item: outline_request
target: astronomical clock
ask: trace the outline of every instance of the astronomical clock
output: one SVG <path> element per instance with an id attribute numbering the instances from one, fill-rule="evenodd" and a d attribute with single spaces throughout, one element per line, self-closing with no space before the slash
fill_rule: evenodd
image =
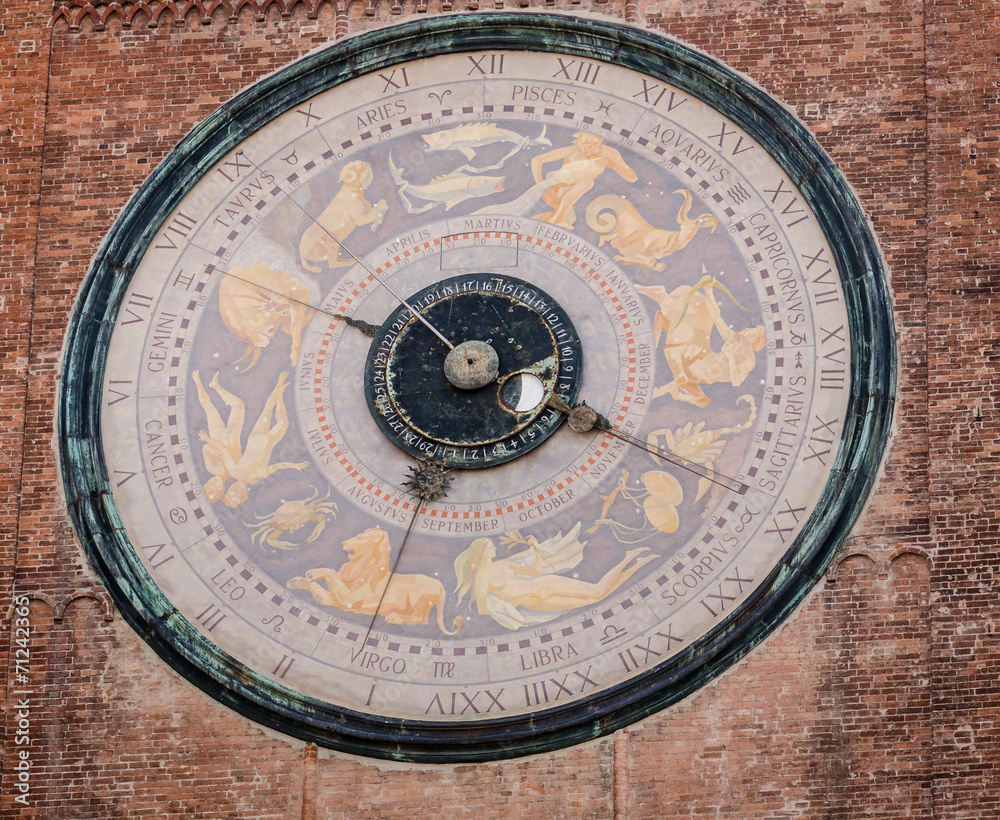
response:
<path id="1" fill-rule="evenodd" d="M 809 590 L 856 519 L 878 470 L 891 422 L 894 342 L 883 262 L 851 190 L 803 126 L 760 88 L 698 51 L 638 29 L 562 16 L 499 13 L 430 18 L 357 36 L 310 55 L 245 90 L 192 131 L 154 172 L 111 227 L 83 287 L 68 336 L 60 408 L 60 447 L 69 508 L 87 553 L 125 618 L 170 666 L 214 697 L 261 724 L 342 751 L 416 761 L 494 760 L 556 748 L 605 734 L 678 701 L 733 664 L 780 623 Z"/>

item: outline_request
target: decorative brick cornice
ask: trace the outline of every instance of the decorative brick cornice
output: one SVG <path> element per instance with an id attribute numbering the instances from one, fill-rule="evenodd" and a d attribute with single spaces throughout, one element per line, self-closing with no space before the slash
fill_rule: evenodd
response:
<path id="1" fill-rule="evenodd" d="M 52 24 L 65 19 L 71 32 L 79 31 L 88 20 L 97 31 L 103 30 L 113 21 L 117 20 L 123 28 L 130 29 L 137 15 L 150 28 L 165 26 L 187 26 L 190 20 L 209 26 L 224 15 L 226 23 L 236 23 L 241 14 L 249 10 L 257 22 L 264 22 L 268 13 L 274 8 L 283 19 L 290 19 L 296 7 L 304 8 L 307 19 L 315 19 L 323 5 L 332 6 L 337 13 L 346 12 L 347 0 L 119 0 L 105 2 L 86 0 L 64 0 L 55 5 Z M 379 0 L 364 0 L 366 15 L 374 15 Z"/>
<path id="2" fill-rule="evenodd" d="M 138 15 L 141 24 L 153 28 L 163 26 L 186 26 L 196 22 L 208 26 L 223 20 L 227 24 L 236 23 L 241 15 L 249 11 L 257 22 L 264 22 L 269 14 L 278 13 L 283 20 L 291 19 L 293 13 L 304 14 L 307 19 L 316 19 L 322 7 L 330 7 L 338 17 L 347 15 L 351 0 L 112 0 L 108 2 L 88 0 L 61 0 L 55 4 L 51 22 L 53 26 L 62 21 L 66 23 L 70 32 L 79 32 L 86 22 L 98 31 L 104 30 L 113 22 L 119 23 L 122 28 L 129 29 Z M 416 0 L 415 13 L 470 11 L 509 8 L 581 9 L 581 0 L 515 0 L 507 3 L 503 0 L 435 0 L 433 9 L 425 0 Z M 364 0 L 364 16 L 375 17 L 381 5 L 393 15 L 404 15 L 402 0 Z M 595 11 L 622 13 L 622 3 L 617 0 L 591 0 Z M 624 1 L 625 19 L 636 23 L 638 15 L 636 3 Z"/>

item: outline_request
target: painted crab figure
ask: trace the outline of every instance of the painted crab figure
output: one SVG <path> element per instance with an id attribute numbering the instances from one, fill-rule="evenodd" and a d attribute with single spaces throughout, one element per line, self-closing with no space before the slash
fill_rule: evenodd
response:
<path id="1" fill-rule="evenodd" d="M 257 523 L 242 522 L 252 530 L 251 541 L 261 547 L 266 545 L 275 549 L 294 550 L 316 540 L 323 531 L 328 517 L 333 517 L 336 521 L 337 505 L 333 502 L 329 502 L 330 490 L 321 499 L 316 489 L 308 499 L 284 501 L 270 516 L 257 516 Z M 282 540 L 281 536 L 287 533 L 296 531 L 310 523 L 314 525 L 312 531 L 303 543 L 298 543 Z"/>

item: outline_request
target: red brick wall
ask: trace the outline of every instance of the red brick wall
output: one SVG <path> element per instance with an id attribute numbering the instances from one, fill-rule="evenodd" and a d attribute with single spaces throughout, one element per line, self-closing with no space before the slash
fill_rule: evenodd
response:
<path id="1" fill-rule="evenodd" d="M 928 309 L 927 334 L 930 465 L 928 478 L 935 545 L 932 579 L 934 608 L 931 683 L 934 690 L 935 802 L 952 817 L 1000 816 L 1000 801 L 994 773 L 1000 750 L 997 728 L 1000 657 L 996 649 L 1000 607 L 997 571 L 1000 548 L 997 435 L 1000 406 L 996 375 L 1000 352 L 1000 247 L 996 236 L 1000 221 L 1000 159 L 997 74 L 1000 15 L 992 2 L 940 2 L 928 15 L 927 87 L 929 118 L 928 181 L 933 192 L 928 201 Z"/>
<path id="2" fill-rule="evenodd" d="M 18 566 L 27 560 L 19 555 L 20 489 L 24 473 L 33 469 L 25 440 L 26 394 L 28 377 L 35 264 L 34 255 L 39 232 L 39 204 L 45 125 L 46 72 L 50 35 L 48 24 L 49 10 L 22 1 L 0 7 L 0 99 L 3 103 L 0 125 L 0 260 L 3 270 L 0 281 L 0 324 L 4 331 L 0 341 L 0 451 L 6 454 L 0 480 L 0 572 L 0 611 L 5 617 L 11 612 L 12 584 Z M 5 747 L 10 745 L 6 730 L 17 717 L 8 693 L 8 677 L 5 673 L 0 694 L 4 705 Z M 0 643 L 0 661 L 5 671 L 13 660 L 10 650 L 14 648 L 14 629 L 6 629 L 9 618 L 4 617 L 4 638 Z M 7 763 L 14 758 L 5 755 L 3 781 L 0 785 L 5 802 L 8 782 Z M 24 519 L 39 517 L 39 511 L 24 508 Z"/>
<path id="3" fill-rule="evenodd" d="M 999 125 L 1000 8 L 991 2 L 696 0 L 506 4 L 627 18 L 690 43 L 744 72 L 798 112 L 842 170 L 873 220 L 891 275 L 901 352 L 896 436 L 874 500 L 828 575 L 788 623 L 738 666 L 688 700 L 612 737 L 541 758 L 478 766 L 396 766 L 345 757 L 268 733 L 207 698 L 163 665 L 110 607 L 68 523 L 55 467 L 54 408 L 63 336 L 75 295 L 99 242 L 139 183 L 185 133 L 240 88 L 335 37 L 426 12 L 502 7 L 503 2 L 340 4 L 251 2 L 235 16 L 220 2 L 176 2 L 188 17 L 178 22 L 168 10 L 152 22 L 137 3 L 87 5 L 6 0 L 0 8 L 0 259 L 2 263 L 0 360 L 0 607 L 6 692 L 1 815 L 14 817 L 407 818 L 426 814 L 462 818 L 882 817 L 973 818 L 1000 816 L 997 715 L 1000 710 L 998 456 L 996 367 L 1000 358 Z M 32 790 L 29 810 L 15 803 L 18 693 L 32 691 Z M 29 683 L 17 680 L 9 618 L 13 592 L 31 596 L 32 657 Z"/>

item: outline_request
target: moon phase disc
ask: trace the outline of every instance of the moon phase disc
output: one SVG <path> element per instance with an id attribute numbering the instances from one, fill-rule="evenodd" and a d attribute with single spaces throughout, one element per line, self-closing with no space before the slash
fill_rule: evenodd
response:
<path id="1" fill-rule="evenodd" d="M 567 313 L 546 293 L 517 277 L 471 272 L 445 280 L 416 293 L 408 302 L 459 350 L 487 347 L 495 351 L 498 364 L 495 377 L 455 378 L 455 353 L 449 357 L 449 348 L 405 307 L 397 308 L 383 324 L 370 350 L 365 373 L 365 390 L 369 411 L 384 434 L 395 444 L 409 454 L 459 468 L 480 468 L 508 462 L 538 446 L 562 424 L 562 414 L 546 406 L 554 392 L 571 404 L 576 400 L 582 375 L 582 351 L 579 337 Z"/>

